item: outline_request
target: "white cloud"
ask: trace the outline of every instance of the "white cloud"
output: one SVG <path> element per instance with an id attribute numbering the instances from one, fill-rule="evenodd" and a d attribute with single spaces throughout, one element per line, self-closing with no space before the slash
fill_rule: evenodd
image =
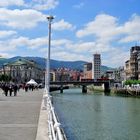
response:
<path id="1" fill-rule="evenodd" d="M 82 2 L 80 3 L 75 5 L 72 7 L 79 9 L 83 7 L 84 5 L 84 3 Z"/>
<path id="2" fill-rule="evenodd" d="M 1 25 L 10 26 L 8 27 L 23 29 L 28 28 L 32 28 L 36 26 L 38 26 L 36 25 L 40 22 L 42 22 L 46 20 L 46 16 L 42 14 L 42 13 L 35 10 L 28 9 L 22 10 L 17 9 L 13 10 L 5 9 L 6 8 L 1 8 L 0 11 L 0 23 Z"/>
<path id="3" fill-rule="evenodd" d="M 25 47 L 25 48 L 30 46 L 31 48 L 32 46 L 32 40 L 28 39 L 30 38 L 20 36 L 20 37 L 9 39 L 5 40 L 7 41 L 2 40 L 4 41 L 0 41 L 0 48 L 1 52 L 5 52 L 3 53 L 10 52 L 15 52 L 16 55 L 16 49 L 17 51 L 18 47 Z"/>
<path id="4" fill-rule="evenodd" d="M 83 60 L 88 60 L 86 59 L 85 58 L 83 55 L 77 53 L 73 53 L 64 51 L 53 51 L 53 55 L 52 53 L 53 59 L 59 60 L 68 61 Z M 77 58 L 78 56 L 78 60 Z"/>
<path id="5" fill-rule="evenodd" d="M 51 57 L 52 59 L 65 60 L 71 61 L 72 60 L 79 60 L 92 61 L 92 54 L 96 53 L 100 53 L 104 57 L 103 62 L 102 64 L 115 67 L 120 65 L 121 64 L 123 65 L 126 60 L 127 60 L 129 56 L 129 52 L 127 50 L 127 52 L 122 48 L 116 47 L 116 48 L 111 46 L 108 44 L 103 44 L 95 42 L 73 42 L 69 40 L 65 39 L 60 39 L 56 40 L 52 40 L 51 43 Z M 16 51 L 19 47 L 23 47 L 28 50 L 31 49 L 38 52 L 42 54 L 42 58 L 44 56 L 46 56 L 48 47 L 48 37 L 43 37 L 31 39 L 24 37 L 21 36 L 21 37 L 10 39 L 6 41 L 0 41 L 0 48 L 1 52 L 5 53 L 14 54 L 14 51 L 16 56 Z"/>
<path id="6" fill-rule="evenodd" d="M 83 29 L 81 29 L 76 32 L 76 36 L 80 38 L 89 37 L 89 36 L 93 38 L 94 44 L 90 45 L 84 46 L 80 44 L 79 45 L 76 50 L 80 51 L 80 48 L 85 52 L 87 47 L 87 53 L 91 52 L 95 53 L 95 51 L 104 55 L 103 63 L 106 65 L 110 65 L 115 66 L 124 65 L 125 62 L 128 58 L 129 60 L 129 44 L 126 44 L 127 43 L 134 42 L 134 44 L 139 41 L 140 37 L 140 16 L 136 15 L 138 14 L 133 14 L 129 20 L 123 23 L 119 24 L 119 19 L 110 15 L 104 14 L 99 14 L 101 15 L 97 15 L 93 21 L 91 21 L 85 25 Z M 122 49 L 122 45 L 126 47 L 124 47 Z M 124 43 L 126 43 L 125 44 L 121 44 Z"/>
<path id="7" fill-rule="evenodd" d="M 122 38 L 120 40 L 121 43 L 125 43 L 132 42 L 140 40 L 140 29 L 139 31 L 140 27 L 140 16 L 139 16 L 135 14 L 133 14 L 129 21 L 128 21 L 121 27 L 123 32 L 124 32 L 125 36 Z"/>
<path id="8" fill-rule="evenodd" d="M 59 3 L 59 1 L 57 0 L 31 0 L 31 2 L 28 1 L 28 2 L 24 0 L 1 0 L 0 3 L 0 7 L 4 7 L 15 6 L 20 6 L 21 8 L 21 5 L 24 9 L 24 7 L 38 10 L 47 10 L 54 9 Z"/>
<path id="9" fill-rule="evenodd" d="M 135 34 L 133 33 L 137 34 L 138 33 L 139 35 L 140 31 L 140 30 L 138 30 L 140 27 L 140 16 L 136 15 L 138 14 L 133 14 L 129 21 L 126 22 L 123 27 L 124 32 L 130 34 L 132 33 Z"/>
<path id="10" fill-rule="evenodd" d="M 11 6 L 15 5 L 18 6 L 23 6 L 24 4 L 24 0 L 1 0 L 0 3 L 0 7 Z"/>
<path id="11" fill-rule="evenodd" d="M 128 35 L 125 37 L 124 37 L 118 41 L 122 43 L 136 42 L 139 40 L 140 40 L 140 34 L 135 34 L 137 35 L 133 34 L 132 35 Z"/>
<path id="12" fill-rule="evenodd" d="M 109 51 L 103 55 L 102 62 L 103 65 L 113 66 L 112 67 L 124 66 L 125 62 L 125 61 L 129 59 L 129 51 L 126 51 L 121 48 L 116 47 L 118 48 L 112 47 L 110 48 L 113 48 L 109 50 L 111 51 Z"/>
<path id="13" fill-rule="evenodd" d="M 82 52 L 80 53 L 87 52 L 87 53 L 91 52 L 91 49 L 92 51 L 95 45 L 95 42 L 83 42 L 81 43 L 77 43 L 67 44 L 67 48 L 76 52 L 78 53 Z"/>
<path id="14" fill-rule="evenodd" d="M 10 30 L 6 30 L 4 31 L 0 31 L 0 38 L 2 38 L 9 37 L 9 36 L 17 34 L 17 32 L 15 31 Z"/>
<path id="15" fill-rule="evenodd" d="M 9 46 L 10 46 L 14 48 L 15 48 L 19 46 L 24 46 L 28 45 L 29 39 L 26 37 L 21 37 L 23 36 L 16 38 L 15 38 L 11 40 L 8 41 L 9 43 L 8 47 Z"/>
<path id="16" fill-rule="evenodd" d="M 60 39 L 58 40 L 52 40 L 52 44 L 51 42 L 52 46 L 63 46 L 71 43 L 73 41 L 71 41 L 67 39 Z"/>
<path id="17" fill-rule="evenodd" d="M 33 48 L 31 49 L 36 49 L 42 47 L 42 46 L 46 46 L 47 48 L 48 41 L 48 37 L 39 37 L 41 38 L 37 38 L 28 40 L 28 47 Z"/>
<path id="18" fill-rule="evenodd" d="M 19 47 L 24 47 L 25 49 L 29 48 L 27 49 L 33 49 L 38 51 L 38 48 L 42 48 L 40 47 L 45 46 L 47 47 L 47 39 L 48 41 L 47 37 L 38 38 L 32 39 L 28 39 L 30 38 L 20 36 L 20 37 L 9 39 L 6 41 L 0 41 L 0 48 L 1 52 L 5 53 L 10 52 L 15 52 L 15 56 L 16 55 L 16 51 L 17 51 Z"/>
<path id="19" fill-rule="evenodd" d="M 78 31 L 77 31 L 76 35 L 78 36 L 76 37 L 82 37 L 90 35 L 94 35 L 98 37 L 102 37 L 111 36 L 117 33 L 116 32 L 118 32 L 116 28 L 117 25 L 116 24 L 117 18 L 114 17 L 109 15 L 103 14 L 99 14 L 101 15 L 97 15 L 95 18 L 95 20 L 88 23 L 86 24 L 88 25 L 85 25 L 84 29 L 82 29 Z M 115 31 L 114 30 L 115 28 Z"/>
<path id="20" fill-rule="evenodd" d="M 81 54 L 80 53 L 84 55 L 86 54 L 87 56 L 87 54 L 92 55 L 94 53 L 104 53 L 109 51 L 110 49 L 109 44 L 105 44 L 94 42 L 78 42 L 76 43 L 70 43 L 68 44 L 67 42 L 66 47 L 66 49 L 71 51 L 72 49 L 73 51 L 73 52 L 77 53 Z"/>
<path id="21" fill-rule="evenodd" d="M 20 36 L 20 37 L 9 39 L 6 41 L 0 41 L 0 48 L 2 52 L 11 51 L 12 51 L 18 48 L 19 47 L 25 47 L 25 48 L 38 50 L 38 48 L 41 49 L 45 47 L 46 48 L 48 48 L 48 37 L 42 37 L 38 38 L 30 39 L 26 37 Z M 52 40 L 51 45 L 53 49 L 57 49 L 58 46 L 60 50 L 61 46 L 62 48 L 67 44 L 71 42 L 70 40 L 64 39 L 60 39 L 56 40 Z"/>
<path id="22" fill-rule="evenodd" d="M 5 41 L 0 41 L 0 50 L 2 54 L 2 52 L 5 53 L 11 52 L 15 50 L 15 46 L 10 46 L 9 44 L 9 40 Z"/>
<path id="23" fill-rule="evenodd" d="M 59 3 L 59 1 L 57 0 L 33 0 L 33 1 L 29 7 L 31 7 L 37 10 L 47 10 L 54 9 Z"/>
<path id="24" fill-rule="evenodd" d="M 71 30 L 75 28 L 73 25 L 68 22 L 64 21 L 64 19 L 61 20 L 52 24 L 52 29 L 57 30 L 69 30 L 70 29 Z"/>
<path id="25" fill-rule="evenodd" d="M 15 56 L 13 55 L 10 53 L 11 54 L 7 53 L 2 53 L 1 52 L 0 57 L 5 58 L 10 58 Z"/>
<path id="26" fill-rule="evenodd" d="M 101 53 L 103 59 L 102 60 L 102 64 L 105 65 L 117 67 L 117 66 L 124 65 L 124 63 L 129 57 L 129 48 L 128 44 L 120 44 L 122 43 L 126 43 L 132 41 L 138 40 L 140 36 L 139 31 L 139 24 L 140 17 L 137 15 L 133 15 L 129 20 L 122 24 L 118 24 L 118 19 L 112 16 L 103 14 L 101 15 L 96 16 L 95 20 L 90 22 L 82 29 L 77 32 L 78 37 L 94 36 L 92 41 L 90 37 L 87 42 L 84 39 L 79 41 L 74 41 L 76 42 L 63 38 L 59 39 L 51 40 L 51 58 L 61 60 L 81 60 L 92 61 L 92 54 L 97 53 Z M 0 44 L 1 52 L 6 53 L 11 51 L 12 53 L 19 47 L 23 47 L 37 51 L 37 52 L 42 54 L 42 56 L 46 56 L 47 52 L 48 44 L 48 38 L 47 36 L 36 38 L 30 38 L 24 37 L 20 37 L 11 39 L 5 42 L 1 40 Z M 56 29 L 61 27 L 63 24 L 58 25 L 60 26 L 55 26 Z M 1 49 L 2 46 L 6 46 L 2 48 Z M 64 19 L 63 22 L 65 22 Z M 104 22 L 106 21 L 107 23 Z"/>
<path id="27" fill-rule="evenodd" d="M 132 16 L 129 21 L 128 21 L 121 25 L 118 24 L 118 19 L 115 17 L 105 14 L 99 14 L 101 15 L 97 15 L 94 20 L 86 24 L 84 28 L 78 31 L 77 30 L 76 36 L 79 37 L 83 37 L 91 35 L 95 36 L 98 41 L 106 42 L 110 42 L 116 40 L 116 39 L 122 43 L 125 43 L 133 41 L 137 41 L 140 37 L 140 30 L 138 30 L 140 27 L 140 16 L 136 15 L 137 14 L 132 15 Z"/>

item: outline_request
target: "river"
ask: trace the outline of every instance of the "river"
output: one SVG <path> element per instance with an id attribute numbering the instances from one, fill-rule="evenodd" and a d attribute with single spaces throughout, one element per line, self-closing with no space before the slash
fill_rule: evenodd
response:
<path id="1" fill-rule="evenodd" d="M 73 89 L 65 90 L 63 94 L 60 94 L 59 91 L 53 93 L 53 102 L 57 113 L 59 117 L 60 121 L 68 139 L 69 140 L 139 140 L 140 138 L 140 98 L 127 97 L 115 96 L 107 96 L 103 94 L 105 93 L 83 94 L 81 93 L 81 89 L 77 88 Z"/>

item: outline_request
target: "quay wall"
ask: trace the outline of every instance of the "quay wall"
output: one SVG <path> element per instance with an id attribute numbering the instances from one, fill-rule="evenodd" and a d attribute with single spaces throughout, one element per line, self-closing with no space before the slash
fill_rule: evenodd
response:
<path id="1" fill-rule="evenodd" d="M 140 89 L 138 88 L 128 88 L 130 89 L 124 88 L 118 88 L 112 87 L 111 90 L 110 94 L 111 92 L 111 94 L 115 94 L 129 96 L 137 96 L 138 97 L 139 96 L 140 98 Z M 89 93 L 94 92 L 92 91 L 100 92 L 104 92 L 104 86 L 100 85 L 102 86 L 98 86 L 90 85 L 92 86 L 88 86 L 88 89 Z"/>

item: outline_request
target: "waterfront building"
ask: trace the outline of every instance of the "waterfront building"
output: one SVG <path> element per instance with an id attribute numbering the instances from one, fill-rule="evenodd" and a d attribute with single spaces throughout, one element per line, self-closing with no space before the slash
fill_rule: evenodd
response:
<path id="1" fill-rule="evenodd" d="M 84 63 L 84 68 L 83 73 L 84 71 L 83 78 L 84 79 L 92 79 L 92 63 L 86 63 L 85 65 Z"/>
<path id="2" fill-rule="evenodd" d="M 56 81 L 56 75 L 55 71 L 51 70 L 50 75 L 50 81 Z"/>
<path id="3" fill-rule="evenodd" d="M 114 78 L 114 74 L 113 70 L 108 70 L 104 73 L 103 77 L 107 78 L 111 80 L 114 80 L 115 76 Z"/>
<path id="4" fill-rule="evenodd" d="M 93 55 L 93 59 L 92 72 L 92 78 L 95 79 L 101 78 L 101 58 L 100 54 L 96 54 L 98 53 L 94 54 Z"/>
<path id="5" fill-rule="evenodd" d="M 130 60 L 127 60 L 125 63 L 125 68 L 126 80 L 131 79 L 131 73 L 130 64 Z"/>
<path id="6" fill-rule="evenodd" d="M 3 69 L 3 70 L 5 74 L 10 76 L 13 82 L 20 83 L 25 83 L 31 79 L 33 79 L 37 82 L 39 83 L 43 81 L 44 81 L 44 73 L 42 69 L 40 68 L 39 67 L 34 61 L 32 61 L 25 59 L 17 59 L 16 61 L 9 63 L 4 64 Z"/>
<path id="7" fill-rule="evenodd" d="M 70 70 L 69 74 L 70 72 L 70 81 L 80 81 L 81 77 L 83 72 L 78 70 Z"/>
<path id="8" fill-rule="evenodd" d="M 120 83 L 126 79 L 124 68 L 125 67 L 120 67 L 115 69 L 109 70 L 107 70 L 104 75 L 104 77 L 108 78 L 109 79 L 114 81 L 115 82 L 116 82 Z"/>
<path id="9" fill-rule="evenodd" d="M 51 78 L 52 76 L 51 81 L 79 81 L 81 77 L 81 75 L 84 73 L 78 70 L 75 70 L 67 68 L 59 68 L 51 70 Z"/>
<path id="10" fill-rule="evenodd" d="M 137 70 L 138 74 L 138 78 L 140 81 L 140 52 L 138 55 L 137 61 L 138 59 L 138 72 Z"/>
<path id="11" fill-rule="evenodd" d="M 70 74 L 68 69 L 66 68 L 58 68 L 55 72 L 55 81 L 70 81 Z"/>
<path id="12" fill-rule="evenodd" d="M 126 75 L 125 74 L 124 67 L 118 67 L 120 68 L 116 68 L 114 71 L 114 81 L 120 83 L 125 80 L 126 80 Z"/>
<path id="13" fill-rule="evenodd" d="M 140 51 L 140 46 L 135 46 L 131 48 L 130 51 L 130 59 L 125 62 L 125 67 L 126 79 L 130 79 L 137 80 L 139 79 L 138 68 L 139 55 Z"/>

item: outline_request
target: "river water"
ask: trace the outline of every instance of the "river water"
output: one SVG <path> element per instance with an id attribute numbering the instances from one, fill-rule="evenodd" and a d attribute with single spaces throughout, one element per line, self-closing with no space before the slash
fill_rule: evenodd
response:
<path id="1" fill-rule="evenodd" d="M 140 98 L 127 97 L 115 96 L 107 96 L 103 94 L 105 93 L 82 94 L 80 89 L 76 88 L 78 89 L 73 89 L 65 90 L 63 94 L 60 94 L 59 91 L 53 93 L 53 102 L 60 121 L 68 139 L 69 140 L 140 140 Z"/>

